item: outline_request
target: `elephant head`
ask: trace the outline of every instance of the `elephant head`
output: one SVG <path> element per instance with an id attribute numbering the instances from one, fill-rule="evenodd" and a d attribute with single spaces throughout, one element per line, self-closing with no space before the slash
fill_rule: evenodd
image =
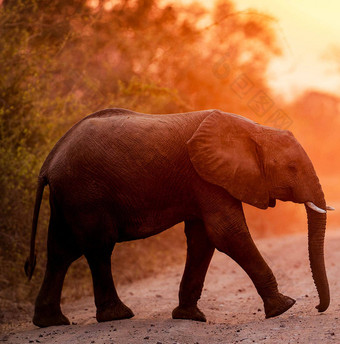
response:
<path id="1" fill-rule="evenodd" d="M 275 205 L 275 199 L 305 204 L 308 218 L 309 256 L 314 281 L 321 301 L 317 307 L 320 312 L 326 310 L 329 305 L 329 288 L 325 269 L 323 248 L 326 223 L 326 209 L 331 209 L 326 207 L 324 196 L 320 183 L 309 158 L 299 143 L 290 132 L 260 125 L 240 116 L 213 111 L 201 124 L 188 143 L 189 156 L 194 167 L 199 176 L 210 183 L 220 186 L 236 199 L 262 209 Z"/>

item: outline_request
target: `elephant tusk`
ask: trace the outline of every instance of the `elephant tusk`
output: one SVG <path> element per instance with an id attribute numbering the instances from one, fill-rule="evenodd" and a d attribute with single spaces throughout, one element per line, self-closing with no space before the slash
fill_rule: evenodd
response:
<path id="1" fill-rule="evenodd" d="M 336 209 L 334 207 L 327 205 L 326 208 L 326 210 L 334 211 Z"/>
<path id="2" fill-rule="evenodd" d="M 312 209 L 313 210 L 319 213 L 326 213 L 326 210 L 324 210 L 318 207 L 312 202 L 306 202 L 306 205 Z"/>

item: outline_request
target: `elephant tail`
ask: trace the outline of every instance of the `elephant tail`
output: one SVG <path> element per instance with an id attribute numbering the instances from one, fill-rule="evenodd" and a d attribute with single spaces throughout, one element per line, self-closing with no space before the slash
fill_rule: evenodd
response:
<path id="1" fill-rule="evenodd" d="M 32 226 L 31 239 L 30 250 L 30 254 L 25 263 L 24 269 L 25 269 L 26 276 L 28 277 L 28 280 L 31 280 L 34 270 L 36 263 L 35 243 L 37 228 L 40 207 L 45 186 L 48 184 L 47 179 L 43 176 L 40 175 L 38 181 L 38 185 L 36 194 L 36 198 L 33 217 Z"/>

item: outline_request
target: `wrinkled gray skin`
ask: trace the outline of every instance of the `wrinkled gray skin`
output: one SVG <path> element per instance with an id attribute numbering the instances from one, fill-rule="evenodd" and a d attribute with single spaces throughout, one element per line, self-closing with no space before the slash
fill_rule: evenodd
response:
<path id="1" fill-rule="evenodd" d="M 189 319 L 205 321 L 205 316 L 197 307 L 207 270 L 215 248 L 227 254 L 243 268 L 252 280 L 263 301 L 267 318 L 279 315 L 291 307 L 296 301 L 279 293 L 275 277 L 257 249 L 249 233 L 242 208 L 242 202 L 264 209 L 275 204 L 276 199 L 301 203 L 312 202 L 322 209 L 326 209 L 323 192 L 311 162 L 302 148 L 290 132 L 259 125 L 243 117 L 215 110 L 169 115 L 146 115 L 122 109 L 107 109 L 90 115 L 78 123 L 60 139 L 43 164 L 40 174 L 33 223 L 30 257 L 25 266 L 27 275 L 31 278 L 35 263 L 35 239 L 39 210 L 44 186 L 49 184 L 51 214 L 48 237 L 48 258 L 45 277 L 36 302 L 33 323 L 40 327 L 70 323 L 60 310 L 60 298 L 64 278 L 69 265 L 80 256 L 85 255 L 92 273 L 98 322 L 133 317 L 132 311 L 122 303 L 116 292 L 111 275 L 111 254 L 115 243 L 150 237 L 184 220 L 188 246 L 186 265 L 179 292 L 179 305 L 173 312 L 173 318 Z M 309 248 L 312 273 L 320 297 L 319 311 L 325 311 L 329 304 L 329 289 L 325 270 L 323 248 L 327 214 L 320 214 L 306 207 L 308 218 Z"/>

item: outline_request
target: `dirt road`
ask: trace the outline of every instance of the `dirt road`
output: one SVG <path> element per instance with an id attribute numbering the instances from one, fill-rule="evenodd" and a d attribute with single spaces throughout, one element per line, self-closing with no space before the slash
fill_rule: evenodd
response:
<path id="1" fill-rule="evenodd" d="M 169 344 L 241 343 L 340 343 L 340 231 L 328 231 L 326 241 L 326 263 L 331 291 L 331 306 L 325 313 L 319 314 L 315 309 L 318 299 L 310 272 L 307 251 L 307 235 L 302 235 L 256 240 L 258 247 L 276 275 L 281 292 L 296 299 L 296 304 L 283 315 L 272 319 L 264 319 L 263 305 L 252 284 L 241 268 L 223 254 L 216 252 L 208 272 L 203 294 L 199 306 L 206 314 L 208 322 L 204 323 L 171 319 L 171 311 L 177 304 L 177 293 L 183 267 L 172 267 L 165 270 L 163 274 L 122 287 L 118 291 L 123 301 L 134 310 L 135 315 L 134 319 L 97 324 L 95 318 L 95 310 L 92 297 L 69 304 L 62 305 L 64 312 L 74 324 L 70 326 L 54 327 L 43 329 L 37 328 L 28 321 L 17 325 L 7 332 L 0 335 L 0 341 L 11 343 L 80 343 L 107 344 L 111 343 L 132 344 L 136 343 Z"/>

